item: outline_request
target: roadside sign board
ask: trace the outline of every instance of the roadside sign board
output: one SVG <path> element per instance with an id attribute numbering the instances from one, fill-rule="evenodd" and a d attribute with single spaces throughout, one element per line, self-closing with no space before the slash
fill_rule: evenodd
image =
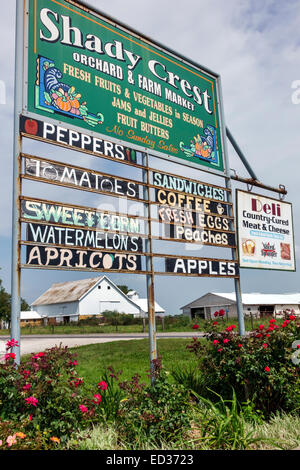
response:
<path id="1" fill-rule="evenodd" d="M 237 190 L 236 195 L 237 227 L 240 267 L 245 268 L 268 269 L 273 270 L 296 271 L 293 225 L 292 204 L 290 203 L 245 191 Z"/>
<path id="2" fill-rule="evenodd" d="M 58 121 L 70 129 L 82 131 L 92 135 L 101 136 L 113 141 L 119 141 L 142 150 L 148 149 L 152 154 L 204 170 L 224 174 L 224 157 L 218 76 L 126 28 L 95 12 L 70 0 L 28 0 L 28 43 L 25 48 L 25 60 L 26 66 L 23 114 L 37 118 L 41 116 L 54 123 Z"/>

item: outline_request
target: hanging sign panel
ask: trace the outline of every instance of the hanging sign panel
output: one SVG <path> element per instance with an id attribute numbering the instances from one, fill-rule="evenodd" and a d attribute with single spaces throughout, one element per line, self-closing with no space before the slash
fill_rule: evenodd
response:
<path id="1" fill-rule="evenodd" d="M 71 187 L 83 190 L 113 195 L 115 196 L 138 200 L 140 199 L 139 191 L 140 185 L 136 182 L 91 170 L 87 169 L 36 157 L 21 155 L 25 161 L 25 177 L 30 179 L 30 177 L 48 183 L 62 185 L 67 187 Z"/>
<path id="2" fill-rule="evenodd" d="M 127 232 L 131 234 L 144 234 L 145 232 L 143 220 L 136 217 L 120 214 L 109 213 L 96 209 L 78 206 L 74 206 L 61 203 L 23 197 L 21 200 L 21 216 L 24 222 L 28 221 L 46 223 L 44 222 L 55 224 L 104 230 L 111 231 Z"/>
<path id="3" fill-rule="evenodd" d="M 236 194 L 237 208 L 237 224 L 240 267 L 247 268 L 265 269 L 289 271 L 296 271 L 293 225 L 292 207 L 291 203 L 285 202 L 249 192 L 237 190 Z"/>
<path id="4" fill-rule="evenodd" d="M 168 160 L 180 162 L 197 168 L 224 174 L 221 113 L 219 106 L 219 88 L 218 75 L 211 72 L 143 37 L 133 31 L 115 23 L 108 18 L 73 1 L 63 0 L 27 0 L 28 10 L 28 47 L 25 51 L 28 71 L 24 114 L 33 117 L 43 116 L 52 122 L 59 121 L 71 129 L 84 129 L 86 133 L 103 136 L 136 146 Z"/>
<path id="5" fill-rule="evenodd" d="M 27 228 L 27 241 L 53 245 L 62 245 L 71 247 L 101 249 L 120 251 L 141 252 L 143 251 L 143 243 L 141 237 L 132 237 L 125 234 L 103 232 L 96 230 L 86 230 L 70 227 L 60 227 L 52 225 L 45 225 L 28 223 Z"/>
<path id="6" fill-rule="evenodd" d="M 238 263 L 234 261 L 220 260 L 215 259 L 183 258 L 177 257 L 179 258 L 166 258 L 165 263 L 166 272 L 169 273 L 185 275 L 207 276 L 216 277 L 232 277 L 234 278 L 239 276 L 239 272 Z"/>
<path id="7" fill-rule="evenodd" d="M 66 147 L 69 149 L 82 151 L 97 156 L 105 156 L 120 162 L 129 162 L 136 163 L 136 151 L 123 145 L 115 143 L 81 132 L 69 129 L 60 125 L 26 117 L 21 115 L 20 120 L 20 132 L 26 137 L 33 138 L 58 145 Z"/>
<path id="8" fill-rule="evenodd" d="M 96 250 L 98 251 L 91 250 L 64 248 L 56 246 L 41 246 L 33 244 L 26 246 L 26 265 L 41 268 L 54 267 L 58 269 L 70 269 L 75 268 L 84 271 L 85 269 L 100 270 L 116 270 L 132 272 L 141 270 L 141 255 L 118 253 L 112 253 Z"/>

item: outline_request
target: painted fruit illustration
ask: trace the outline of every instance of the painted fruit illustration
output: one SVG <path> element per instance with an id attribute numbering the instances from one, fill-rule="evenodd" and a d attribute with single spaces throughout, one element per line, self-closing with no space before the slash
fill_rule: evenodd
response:
<path id="1" fill-rule="evenodd" d="M 75 116 L 83 120 L 89 125 L 93 127 L 104 122 L 104 117 L 102 113 L 92 114 L 88 111 L 87 102 L 82 99 L 82 95 L 76 91 L 75 87 L 63 82 L 63 73 L 55 66 L 54 62 L 44 58 L 38 60 L 42 60 L 41 73 L 44 87 L 43 96 L 43 101 L 42 106 L 46 106 L 57 112 L 58 111 L 74 117 Z"/>
<path id="2" fill-rule="evenodd" d="M 28 134 L 33 135 L 37 135 L 38 131 L 38 125 L 37 121 L 31 119 L 27 119 L 24 126 L 25 128 L 25 132 Z"/>

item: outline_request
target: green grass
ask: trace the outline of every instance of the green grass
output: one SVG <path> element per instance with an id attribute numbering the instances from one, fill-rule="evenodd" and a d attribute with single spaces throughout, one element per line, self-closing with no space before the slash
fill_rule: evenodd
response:
<path id="1" fill-rule="evenodd" d="M 149 344 L 148 339 L 142 339 L 140 340 L 133 340 L 83 346 L 71 349 L 72 352 L 76 352 L 78 364 L 77 369 L 79 375 L 83 377 L 87 383 L 92 384 L 99 382 L 107 367 L 112 366 L 116 371 L 123 370 L 122 376 L 124 380 L 129 379 L 136 373 L 140 375 L 143 382 L 149 383 L 149 379 L 148 375 L 150 366 L 149 349 Z M 157 348 L 162 357 L 163 365 L 168 371 L 175 367 L 182 368 L 186 368 L 193 365 L 196 367 L 197 363 L 192 353 L 185 348 L 191 341 L 190 339 L 179 339 L 159 339 L 157 342 Z"/>

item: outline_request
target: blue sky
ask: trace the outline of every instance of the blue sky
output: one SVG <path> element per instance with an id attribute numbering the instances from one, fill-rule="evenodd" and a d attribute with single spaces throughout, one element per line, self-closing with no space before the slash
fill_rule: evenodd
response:
<path id="1" fill-rule="evenodd" d="M 299 179 L 300 167 L 300 104 L 294 104 L 292 98 L 294 90 L 291 85 L 300 78 L 300 2 L 295 0 L 286 1 L 260 0 L 188 0 L 184 2 L 174 2 L 170 0 L 145 2 L 130 0 L 90 1 L 97 8 L 184 55 L 220 74 L 222 79 L 226 123 L 262 182 L 274 186 L 285 184 L 288 191 L 287 200 L 293 203 L 296 251 L 298 266 L 300 249 L 299 239 L 300 227 Z M 0 275 L 7 290 L 10 290 L 11 220 L 13 108 L 14 52 L 14 1 L 3 3 L 0 21 L 0 80 L 6 84 L 6 104 L 0 104 L 0 130 L 2 165 L 3 169 L 0 173 L 0 209 L 2 214 L 0 226 Z M 181 306 L 209 291 L 230 292 L 234 289 L 233 281 L 203 278 L 157 277 L 155 290 L 156 300 L 170 313 L 178 313 Z M 244 292 L 280 293 L 300 291 L 299 274 L 243 269 L 241 273 L 241 284 Z M 22 275 L 22 295 L 30 303 L 53 283 L 92 276 L 88 273 L 23 270 Z M 145 277 L 136 275 L 111 275 L 112 281 L 129 285 L 145 297 Z M 240 176 L 246 176 L 246 172 L 229 146 L 230 167 L 235 169 Z M 44 156 L 63 159 L 64 154 L 55 149 L 43 148 Z M 66 190 L 62 195 L 64 202 L 71 202 L 71 196 Z M 40 194 L 41 188 L 35 187 L 36 195 Z M 84 195 L 83 205 L 90 200 Z M 28 146 L 38 153 L 41 149 Z M 233 187 L 244 187 L 233 183 Z M 202 172 L 201 180 L 206 176 Z M 195 176 L 191 169 L 190 176 Z"/>

